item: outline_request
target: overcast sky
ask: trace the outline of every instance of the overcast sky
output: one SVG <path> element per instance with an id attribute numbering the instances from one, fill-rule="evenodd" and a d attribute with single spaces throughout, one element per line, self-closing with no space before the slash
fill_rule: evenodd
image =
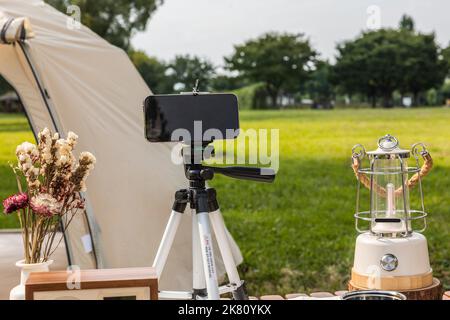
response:
<path id="1" fill-rule="evenodd" d="M 391 26 L 396 27 L 403 12 L 413 16 L 418 30 L 426 32 L 435 31 L 440 45 L 447 46 L 450 40 L 450 0 L 370 0 L 201 0 L 165 0 L 164 5 L 158 9 L 149 23 L 146 31 L 136 35 L 132 42 L 135 48 L 144 50 L 148 54 L 167 61 L 177 54 L 193 54 L 208 58 L 217 65 L 222 65 L 222 56 L 233 53 L 233 45 L 258 36 L 268 31 L 284 31 L 302 33 L 309 37 L 314 48 L 320 52 L 323 57 L 333 60 L 336 42 L 356 37 L 362 29 Z"/>

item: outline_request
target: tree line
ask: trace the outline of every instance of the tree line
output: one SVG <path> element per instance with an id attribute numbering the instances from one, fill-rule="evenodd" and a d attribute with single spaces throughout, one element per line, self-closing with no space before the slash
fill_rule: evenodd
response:
<path id="1" fill-rule="evenodd" d="M 158 93 L 166 93 L 190 90 L 196 79 L 200 79 L 203 89 L 218 91 L 234 90 L 252 84 L 259 83 L 267 98 L 268 105 L 273 108 L 280 106 L 280 98 L 293 97 L 301 98 L 307 97 L 316 105 L 326 108 L 331 106 L 338 97 L 357 100 L 374 106 L 392 107 L 395 103 L 402 104 L 404 97 L 410 97 L 411 105 L 423 105 L 430 101 L 426 96 L 432 89 L 437 96 L 430 104 L 440 104 L 450 97 L 450 86 L 446 80 L 449 75 L 450 59 L 450 46 L 444 49 L 440 48 L 436 41 L 434 33 L 422 33 L 415 30 L 413 18 L 405 15 L 401 20 L 398 28 L 389 28 L 372 31 L 364 31 L 354 39 L 338 44 L 334 63 L 321 59 L 319 54 L 311 45 L 308 39 L 302 34 L 276 33 L 268 33 L 239 45 L 234 45 L 234 54 L 225 58 L 221 69 L 228 71 L 219 73 L 216 67 L 208 60 L 193 56 L 185 55 L 176 56 L 172 61 L 164 62 L 147 56 L 141 51 L 130 51 L 130 57 L 152 90 Z"/>
<path id="2" fill-rule="evenodd" d="M 365 103 L 374 107 L 378 105 L 389 107 L 403 103 L 404 97 L 410 97 L 411 105 L 440 104 L 450 97 L 449 71 L 450 63 L 450 47 L 440 48 L 436 41 L 434 33 L 422 33 L 416 30 L 412 18 L 404 14 L 397 28 L 388 28 L 371 31 L 364 31 L 355 38 L 338 44 L 336 48 L 337 53 L 333 62 L 321 58 L 320 54 L 313 48 L 308 38 L 302 34 L 270 32 L 235 46 L 232 54 L 224 58 L 222 65 L 218 66 L 205 58 L 189 55 L 178 55 L 167 62 L 148 56 L 144 52 L 133 49 L 130 40 L 136 33 L 145 29 L 152 14 L 163 4 L 163 0 L 46 0 L 65 14 L 69 3 L 80 6 L 82 23 L 113 44 L 125 50 L 146 82 L 154 93 L 173 93 L 192 90 L 195 80 L 199 78 L 201 90 L 220 91 L 246 90 L 252 92 L 252 106 L 277 108 L 284 104 L 294 104 L 307 100 L 314 106 L 328 108 L 338 101 Z M 11 88 L 0 79 L 0 94 Z"/>
<path id="3" fill-rule="evenodd" d="M 436 42 L 434 33 L 426 34 L 415 31 L 413 18 L 404 15 L 398 29 L 384 29 L 364 33 L 355 40 L 345 42 L 337 46 L 338 55 L 333 68 L 332 80 L 344 93 L 351 94 L 358 93 L 366 96 L 374 107 L 380 99 L 384 107 L 392 107 L 393 92 L 397 91 L 402 96 L 409 94 L 413 96 L 413 105 L 419 105 L 421 94 L 432 88 L 441 88 L 448 73 L 450 64 L 449 53 L 450 47 L 444 50 L 440 49 Z"/>

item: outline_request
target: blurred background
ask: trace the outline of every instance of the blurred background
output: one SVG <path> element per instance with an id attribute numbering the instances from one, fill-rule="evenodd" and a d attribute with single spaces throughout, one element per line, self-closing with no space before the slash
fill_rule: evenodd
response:
<path id="1" fill-rule="evenodd" d="M 46 0 L 66 15 L 69 4 L 80 7 L 80 21 L 108 41 L 126 51 L 143 78 L 154 93 L 174 93 L 191 90 L 197 78 L 202 91 L 233 92 L 239 97 L 242 128 L 280 128 L 280 169 L 275 185 L 261 185 L 218 177 L 213 184 L 218 189 L 226 221 L 243 252 L 245 262 L 240 267 L 252 295 L 344 289 L 349 278 L 355 237 L 353 216 L 356 185 L 350 166 L 351 147 L 358 142 L 375 149 L 377 139 L 387 133 L 397 136 L 405 148 L 421 140 L 428 145 L 435 160 L 435 168 L 424 183 L 425 203 L 431 215 L 427 232 L 433 269 L 448 291 L 450 282 L 450 79 L 450 2 L 443 0 L 352 1 L 226 0 L 218 1 L 196 0 L 129 0 Z M 15 181 L 7 163 L 14 160 L 14 147 L 24 140 L 33 138 L 14 90 L 0 77 L 0 196 L 4 198 L 15 191 Z M 0 216 L 0 228 L 16 228 L 18 222 Z"/>

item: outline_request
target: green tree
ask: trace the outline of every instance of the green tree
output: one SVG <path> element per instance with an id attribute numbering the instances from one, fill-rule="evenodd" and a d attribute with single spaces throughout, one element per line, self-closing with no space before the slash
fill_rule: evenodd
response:
<path id="1" fill-rule="evenodd" d="M 316 107 L 320 106 L 327 109 L 332 107 L 331 101 L 334 95 L 334 87 L 331 81 L 331 70 L 332 68 L 328 61 L 318 61 L 316 64 L 316 70 L 312 74 L 310 78 L 311 79 L 306 82 L 305 87 L 306 91 L 314 102 L 314 106 Z"/>
<path id="2" fill-rule="evenodd" d="M 241 77 L 236 77 L 225 75 L 215 75 L 211 80 L 211 86 L 212 90 L 217 91 L 229 91 L 241 88 L 246 86 L 250 83 Z"/>
<path id="3" fill-rule="evenodd" d="M 313 69 L 316 56 L 316 52 L 312 49 L 308 40 L 304 38 L 302 34 L 274 33 L 267 33 L 256 39 L 247 41 L 243 44 L 234 46 L 234 54 L 230 57 L 224 59 L 229 70 L 238 71 L 240 75 L 251 82 L 263 82 L 266 90 L 271 100 L 272 106 L 276 108 L 278 97 L 282 91 L 287 92 L 300 89 L 301 85 L 307 80 L 309 75 Z"/>
<path id="4" fill-rule="evenodd" d="M 450 66 L 450 43 L 449 46 L 446 48 L 442 50 L 442 56 L 445 61 L 446 61 L 448 67 L 449 66 Z M 447 76 L 450 77 L 450 73 L 448 73 Z M 450 72 L 450 68 L 449 67 L 449 70 Z"/>
<path id="5" fill-rule="evenodd" d="M 417 104 L 419 93 L 434 87 L 440 87 L 448 70 L 447 62 L 440 58 L 440 51 L 433 34 L 421 34 L 405 29 L 400 30 L 388 29 L 382 29 L 377 31 L 365 32 L 355 40 L 345 42 L 337 46 L 338 54 L 334 68 L 335 78 L 339 84 L 348 93 L 360 93 L 366 95 L 372 102 L 372 106 L 376 105 L 377 97 L 381 97 L 385 107 L 392 107 L 392 95 L 395 90 L 399 90 L 403 93 L 409 92 L 413 94 Z"/>
<path id="6" fill-rule="evenodd" d="M 415 25 L 414 21 L 412 17 L 405 14 L 404 14 L 401 19 L 399 25 L 399 29 L 402 30 L 410 31 L 414 31 Z"/>
<path id="7" fill-rule="evenodd" d="M 152 14 L 163 2 L 163 0 L 47 0 L 45 1 L 67 15 L 67 9 L 69 5 L 75 5 L 80 8 L 81 18 L 81 22 L 102 37 L 111 43 L 126 50 L 130 49 L 130 39 L 136 32 L 145 30 L 148 21 Z"/>
<path id="8" fill-rule="evenodd" d="M 450 99 L 450 80 L 447 80 L 443 85 L 440 90 L 444 99 Z M 445 104 L 445 101 L 444 102 Z"/>
<path id="9" fill-rule="evenodd" d="M 365 32 L 355 40 L 345 42 L 337 47 L 338 54 L 334 68 L 335 76 L 339 83 L 348 94 L 360 93 L 367 96 L 372 101 L 372 106 L 376 106 L 376 99 L 379 94 L 383 99 L 383 104 L 386 108 L 392 105 L 392 92 L 399 87 L 402 79 L 402 75 L 400 71 L 402 67 L 399 47 L 399 43 L 398 31 L 382 29 L 378 31 Z"/>
<path id="10" fill-rule="evenodd" d="M 191 91 L 197 79 L 199 80 L 199 89 L 204 91 L 210 89 L 211 80 L 215 74 L 215 69 L 212 63 L 206 59 L 195 56 L 185 55 L 178 55 L 168 64 L 168 68 L 166 74 L 174 85 L 173 90 L 176 91 Z"/>
<path id="11" fill-rule="evenodd" d="M 154 93 L 162 94 L 167 93 L 171 93 L 173 90 L 173 82 L 166 75 L 167 65 L 163 62 L 153 57 L 149 57 L 142 51 L 130 51 L 129 54 L 130 58 L 137 69 L 145 81 L 152 91 Z"/>
<path id="12" fill-rule="evenodd" d="M 442 58 L 441 51 L 435 40 L 435 34 L 416 34 L 408 32 L 401 32 L 401 37 L 403 37 L 403 45 L 400 50 L 402 50 L 402 58 L 401 62 L 402 66 L 402 81 L 399 88 L 403 92 L 410 92 L 413 96 L 413 105 L 419 105 L 419 97 L 421 93 L 433 88 L 440 88 L 448 72 L 449 65 L 446 60 Z"/>

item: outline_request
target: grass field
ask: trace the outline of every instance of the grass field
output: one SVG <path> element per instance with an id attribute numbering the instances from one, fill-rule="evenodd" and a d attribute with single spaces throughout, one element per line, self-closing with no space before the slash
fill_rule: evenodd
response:
<path id="1" fill-rule="evenodd" d="M 34 138 L 32 133 L 30 130 L 27 119 L 23 116 L 12 114 L 0 114 L 0 200 L 1 200 L 10 195 L 17 192 L 17 186 L 15 178 L 9 164 L 15 162 L 15 150 L 17 145 L 24 141 L 34 142 Z M 15 215 L 7 217 L 0 213 L 0 228 L 14 228 L 18 227 L 18 220 Z"/>
<path id="2" fill-rule="evenodd" d="M 437 109 L 351 110 L 317 111 L 304 110 L 272 111 L 246 111 L 241 113 L 241 124 L 243 128 L 280 128 L 280 168 L 275 184 L 264 184 L 235 180 L 219 176 L 212 183 L 219 193 L 219 199 L 228 227 L 241 248 L 245 262 L 240 268 L 251 294 L 259 294 L 344 289 L 351 269 L 355 237 L 353 213 L 354 209 L 356 184 L 349 161 L 352 145 L 362 143 L 369 149 L 375 148 L 377 139 L 387 133 L 395 134 L 405 148 L 418 141 L 422 141 L 427 144 L 435 162 L 434 169 L 424 182 L 425 204 L 430 214 L 426 234 L 428 239 L 432 265 L 436 276 L 442 279 L 448 291 L 450 283 L 450 109 Z M 25 139 L 33 139 L 24 117 L 0 115 L 0 194 L 2 198 L 15 191 L 14 180 L 6 161 L 12 161 L 15 146 Z M 0 227 L 16 227 L 15 221 L 0 217 Z"/>

